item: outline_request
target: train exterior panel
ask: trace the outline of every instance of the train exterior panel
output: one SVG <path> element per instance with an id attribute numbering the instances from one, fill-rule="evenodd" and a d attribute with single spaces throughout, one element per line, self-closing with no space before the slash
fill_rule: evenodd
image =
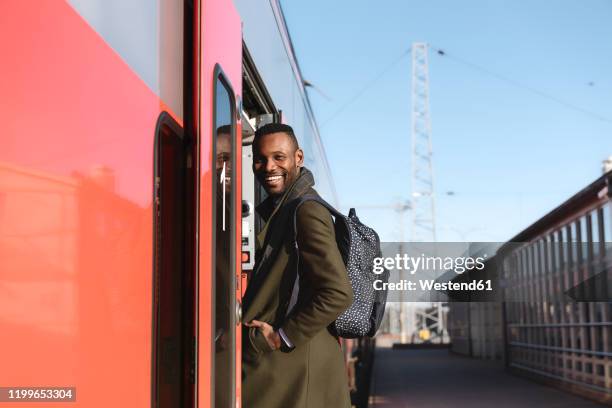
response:
<path id="1" fill-rule="evenodd" d="M 0 383 L 4 386 L 64 386 L 77 388 L 77 406 L 148 406 L 151 398 L 153 228 L 152 215 L 154 143 L 157 121 L 162 111 L 169 111 L 175 121 L 182 122 L 182 109 L 170 100 L 163 99 L 159 88 L 151 87 L 118 49 L 112 47 L 76 6 L 63 1 L 24 2 L 6 1 L 0 19 L 0 48 L 3 60 L 0 88 L 5 99 L 0 115 L 5 127 L 0 138 L 0 329 L 2 336 Z M 174 20 L 167 24 L 181 31 L 182 21 Z M 161 81 L 163 74 L 157 73 L 151 80 Z"/>
<path id="2" fill-rule="evenodd" d="M 232 146 L 240 146 L 239 106 L 241 90 L 241 20 L 229 1 L 54 1 L 33 2 L 7 1 L 0 19 L 0 47 L 4 60 L 0 84 L 5 101 L 0 116 L 5 127 L 0 138 L 0 327 L 2 334 L 0 385 L 10 387 L 75 387 L 75 406 L 174 406 L 178 403 L 209 406 L 239 402 L 240 337 L 236 332 L 236 306 L 240 295 L 239 278 L 240 188 L 234 188 L 228 203 L 212 200 L 220 187 L 214 165 L 216 125 L 224 121 L 231 126 Z M 227 285 L 215 287 L 215 229 L 222 221 L 212 211 L 227 203 L 227 240 L 226 262 Z M 240 186 L 240 154 L 229 160 L 225 178 Z M 214 363 L 227 369 L 227 381 L 215 394 Z M 232 309 L 213 305 L 217 290 L 226 293 Z M 227 330 L 221 337 L 226 354 L 216 349 L 214 329 Z M 221 315 L 227 321 L 214 326 Z"/>

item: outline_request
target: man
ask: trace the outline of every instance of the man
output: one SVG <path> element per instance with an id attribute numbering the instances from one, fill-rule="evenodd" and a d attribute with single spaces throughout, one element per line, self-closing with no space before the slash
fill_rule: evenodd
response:
<path id="1" fill-rule="evenodd" d="M 304 155 L 298 144 L 291 127 L 283 124 L 269 124 L 257 130 L 253 144 L 253 171 L 269 196 L 256 210 L 266 223 L 257 239 L 256 265 L 244 297 L 243 364 L 243 407 L 248 408 L 339 408 L 350 407 L 350 396 L 342 351 L 338 339 L 326 328 L 351 304 L 353 295 L 345 267 L 337 246 L 331 214 L 320 204 L 309 200 L 300 206 L 297 215 L 297 236 L 299 251 L 299 296 L 290 313 L 286 314 L 297 266 L 292 241 L 293 201 L 304 194 L 315 195 L 313 175 L 303 165 Z"/>

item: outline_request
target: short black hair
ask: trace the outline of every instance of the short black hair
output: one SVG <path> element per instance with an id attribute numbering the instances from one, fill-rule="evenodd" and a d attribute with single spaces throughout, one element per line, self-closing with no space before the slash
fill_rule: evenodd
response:
<path id="1" fill-rule="evenodd" d="M 231 135 L 232 126 L 230 125 L 225 125 L 218 127 L 216 133 L 218 134 L 216 135 L 223 134 L 227 134 Z"/>
<path id="2" fill-rule="evenodd" d="M 263 136 L 274 133 L 285 133 L 291 140 L 295 148 L 295 150 L 299 149 L 299 144 L 295 135 L 292 127 L 288 125 L 280 123 L 270 123 L 263 126 L 256 130 L 255 135 L 253 142 L 253 147 L 254 149 L 258 142 Z"/>

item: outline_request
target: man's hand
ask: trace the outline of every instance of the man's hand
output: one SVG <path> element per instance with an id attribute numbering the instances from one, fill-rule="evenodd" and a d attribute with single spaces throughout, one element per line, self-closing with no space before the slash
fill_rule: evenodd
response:
<path id="1" fill-rule="evenodd" d="M 266 340 L 268 344 L 272 350 L 278 350 L 281 346 L 281 339 L 278 333 L 274 330 L 272 326 L 267 323 L 256 320 L 252 320 L 251 322 L 245 324 L 245 326 L 250 327 L 255 327 L 259 330 Z"/>

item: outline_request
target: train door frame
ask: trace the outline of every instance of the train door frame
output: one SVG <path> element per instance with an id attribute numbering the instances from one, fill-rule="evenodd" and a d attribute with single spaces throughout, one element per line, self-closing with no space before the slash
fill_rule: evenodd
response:
<path id="1" fill-rule="evenodd" d="M 235 167 L 237 160 L 236 134 L 237 130 L 236 115 L 236 100 L 234 90 L 227 76 L 219 64 L 217 64 L 214 71 L 213 99 L 212 120 L 213 125 L 212 146 L 212 156 L 214 160 L 217 156 L 216 135 L 219 108 L 217 104 L 220 86 L 224 87 L 229 97 L 231 136 L 231 164 Z M 212 281 L 211 300 L 212 304 L 211 311 L 211 331 L 213 335 L 213 348 L 211 356 L 211 372 L 216 373 L 215 345 L 218 334 L 216 328 L 217 306 L 217 278 L 216 274 L 217 262 L 217 251 L 213 249 L 211 259 L 211 277 Z M 236 221 L 237 211 L 235 200 L 237 195 L 235 180 L 230 180 L 234 184 L 230 193 L 230 204 L 229 219 L 231 223 L 229 237 L 230 241 L 228 273 L 232 275 L 236 268 L 236 247 L 234 240 L 237 229 Z M 236 327 L 239 322 L 237 314 L 233 313 L 238 300 L 236 295 L 237 283 L 234 276 L 230 276 L 227 294 L 229 294 L 228 305 L 228 324 L 230 336 L 228 340 L 229 344 L 236 344 Z M 212 240 L 214 246 L 218 245 L 217 229 L 214 225 L 218 222 L 217 203 L 217 181 L 212 183 L 212 217 L 213 221 Z M 230 406 L 236 406 L 235 396 L 236 392 L 236 378 L 232 375 L 230 379 L 228 392 L 231 397 Z M 235 347 L 227 347 L 231 354 L 229 359 L 231 367 L 236 367 L 237 359 L 237 351 Z M 212 393 L 213 406 L 217 406 L 216 374 L 213 379 L 213 386 Z"/>
<path id="2" fill-rule="evenodd" d="M 154 226 L 152 328 L 152 385 L 151 392 L 152 406 L 194 405 L 195 372 L 194 368 L 195 354 L 193 344 L 196 334 L 195 259 L 193 251 L 194 234 L 195 228 L 189 221 L 195 209 L 195 190 L 191 188 L 193 183 L 192 141 L 181 126 L 166 112 L 161 112 L 156 127 L 154 149 L 154 173 L 153 222 Z M 177 376 L 180 380 L 176 382 L 170 378 Z M 181 198 L 175 200 L 177 193 Z"/>

